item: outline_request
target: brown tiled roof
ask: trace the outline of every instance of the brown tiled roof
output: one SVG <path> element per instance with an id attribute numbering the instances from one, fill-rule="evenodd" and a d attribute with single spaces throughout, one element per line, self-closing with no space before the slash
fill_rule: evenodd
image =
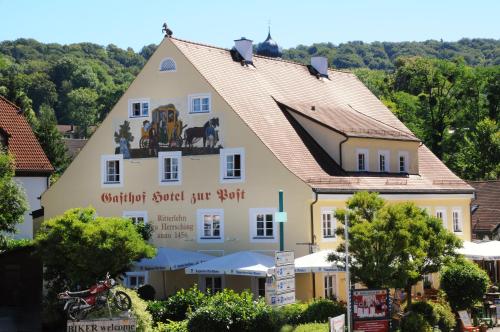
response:
<path id="1" fill-rule="evenodd" d="M 84 139 L 63 138 L 63 141 L 68 151 L 69 155 L 73 158 L 78 154 L 87 142 L 89 140 L 85 139 Z"/>
<path id="2" fill-rule="evenodd" d="M 491 231 L 500 224 L 500 180 L 493 180 L 491 181 L 471 181 L 467 182 L 476 189 L 476 198 L 472 201 L 471 206 L 477 206 L 477 209 L 471 214 L 473 229 L 479 231 Z"/>
<path id="3" fill-rule="evenodd" d="M 415 141 L 421 141 L 411 133 L 405 132 L 387 125 L 353 109 L 350 105 L 334 104 L 327 105 L 304 103 L 295 103 L 287 104 L 278 100 L 277 102 L 283 105 L 289 110 L 297 113 L 311 120 L 321 124 L 342 134 L 349 137 L 374 138 L 379 138 L 396 140 Z"/>
<path id="4" fill-rule="evenodd" d="M 410 137 L 414 137 L 409 129 L 351 73 L 333 70 L 329 70 L 329 79 L 319 79 L 309 73 L 307 66 L 292 62 L 259 56 L 254 56 L 253 61 L 254 66 L 244 66 L 232 60 L 229 50 L 195 43 L 174 38 L 168 38 L 181 51 L 208 82 L 262 141 L 290 171 L 314 188 L 346 190 L 371 189 L 381 191 L 403 191 L 407 192 L 430 191 L 472 192 L 472 188 L 454 174 L 423 145 L 419 149 L 419 160 L 420 176 L 411 176 L 405 179 L 398 177 L 349 177 L 336 175 L 324 168 L 317 160 L 317 154 L 310 150 L 281 109 L 276 100 L 289 105 L 304 103 L 311 105 L 339 105 L 353 109 L 370 118 Z"/>
<path id="5" fill-rule="evenodd" d="M 22 113 L 19 112 L 19 108 L 0 95 L 0 126 L 8 135 L 8 151 L 13 154 L 15 160 L 16 172 L 49 173 L 54 170 L 51 164 Z"/>

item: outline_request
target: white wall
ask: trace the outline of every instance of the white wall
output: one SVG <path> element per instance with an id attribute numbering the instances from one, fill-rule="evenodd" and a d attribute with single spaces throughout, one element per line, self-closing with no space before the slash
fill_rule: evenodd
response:
<path id="1" fill-rule="evenodd" d="M 29 205 L 28 211 L 25 214 L 23 223 L 17 225 L 18 232 L 14 235 L 14 238 L 24 238 L 33 239 L 33 223 L 32 216 L 30 215 L 32 211 L 37 210 L 41 208 L 41 202 L 39 198 L 43 192 L 47 189 L 47 177 L 14 177 L 14 180 L 22 186 L 25 190 Z"/>

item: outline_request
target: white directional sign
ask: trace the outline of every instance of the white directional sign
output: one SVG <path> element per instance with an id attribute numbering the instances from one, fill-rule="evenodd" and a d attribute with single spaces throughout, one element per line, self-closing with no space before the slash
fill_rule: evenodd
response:
<path id="1" fill-rule="evenodd" d="M 277 295 L 271 296 L 271 305 L 282 305 L 291 304 L 295 302 L 295 292 L 293 291 L 291 292 L 285 293 Z"/>
<path id="2" fill-rule="evenodd" d="M 295 289 L 295 278 L 290 278 L 286 279 L 276 280 L 276 293 L 279 294 L 294 291 Z"/>
<path id="3" fill-rule="evenodd" d="M 292 251 L 277 251 L 275 255 L 275 263 L 276 267 L 278 267 L 286 265 L 294 264 L 294 252 Z"/>
<path id="4" fill-rule="evenodd" d="M 287 265 L 283 266 L 277 267 L 275 269 L 274 275 L 275 274 L 277 280 L 283 279 L 286 278 L 294 278 L 295 274 L 295 266 L 293 265 Z"/>

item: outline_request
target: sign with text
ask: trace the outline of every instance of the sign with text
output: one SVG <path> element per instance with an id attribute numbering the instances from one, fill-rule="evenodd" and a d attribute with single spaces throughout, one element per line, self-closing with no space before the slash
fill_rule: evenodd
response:
<path id="1" fill-rule="evenodd" d="M 283 279 L 286 278 L 293 278 L 295 275 L 295 266 L 293 265 L 287 265 L 283 266 L 277 267 L 275 269 L 274 275 L 275 274 L 277 280 Z"/>
<path id="2" fill-rule="evenodd" d="M 354 321 L 354 330 L 357 330 L 367 332 L 385 332 L 389 331 L 389 320 L 374 320 L 370 321 Z"/>
<path id="3" fill-rule="evenodd" d="M 286 292 L 294 291 L 295 289 L 295 278 L 288 278 L 286 279 L 277 280 L 276 283 L 276 291 L 278 294 Z"/>
<path id="4" fill-rule="evenodd" d="M 369 332 L 388 332 L 390 328 L 390 294 L 388 289 L 352 289 L 350 293 L 351 299 L 351 309 L 354 325 L 354 329 Z"/>
<path id="5" fill-rule="evenodd" d="M 281 306 L 284 305 L 295 303 L 295 291 L 285 293 L 281 294 L 277 294 L 273 296 L 271 296 L 271 305 Z"/>
<path id="6" fill-rule="evenodd" d="M 135 319 L 130 318 L 130 319 L 117 318 L 115 319 L 103 319 L 75 321 L 68 321 L 67 324 L 66 332 L 103 332 L 122 331 L 135 332 L 137 324 Z"/>
<path id="7" fill-rule="evenodd" d="M 292 251 L 277 251 L 275 255 L 275 263 L 276 267 L 278 267 L 286 265 L 290 265 L 294 264 L 294 252 Z"/>
<path id="8" fill-rule="evenodd" d="M 345 330 L 345 314 L 342 314 L 342 315 L 331 318 L 329 318 L 330 332 L 344 332 Z"/>

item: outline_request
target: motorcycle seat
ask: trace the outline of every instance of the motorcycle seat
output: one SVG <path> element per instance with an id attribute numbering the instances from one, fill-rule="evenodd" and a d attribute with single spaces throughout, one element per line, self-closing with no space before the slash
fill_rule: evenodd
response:
<path id="1" fill-rule="evenodd" d="M 90 294 L 90 290 L 88 288 L 87 290 L 79 291 L 75 292 L 67 291 L 67 293 L 69 296 L 73 296 L 82 297 Z"/>

